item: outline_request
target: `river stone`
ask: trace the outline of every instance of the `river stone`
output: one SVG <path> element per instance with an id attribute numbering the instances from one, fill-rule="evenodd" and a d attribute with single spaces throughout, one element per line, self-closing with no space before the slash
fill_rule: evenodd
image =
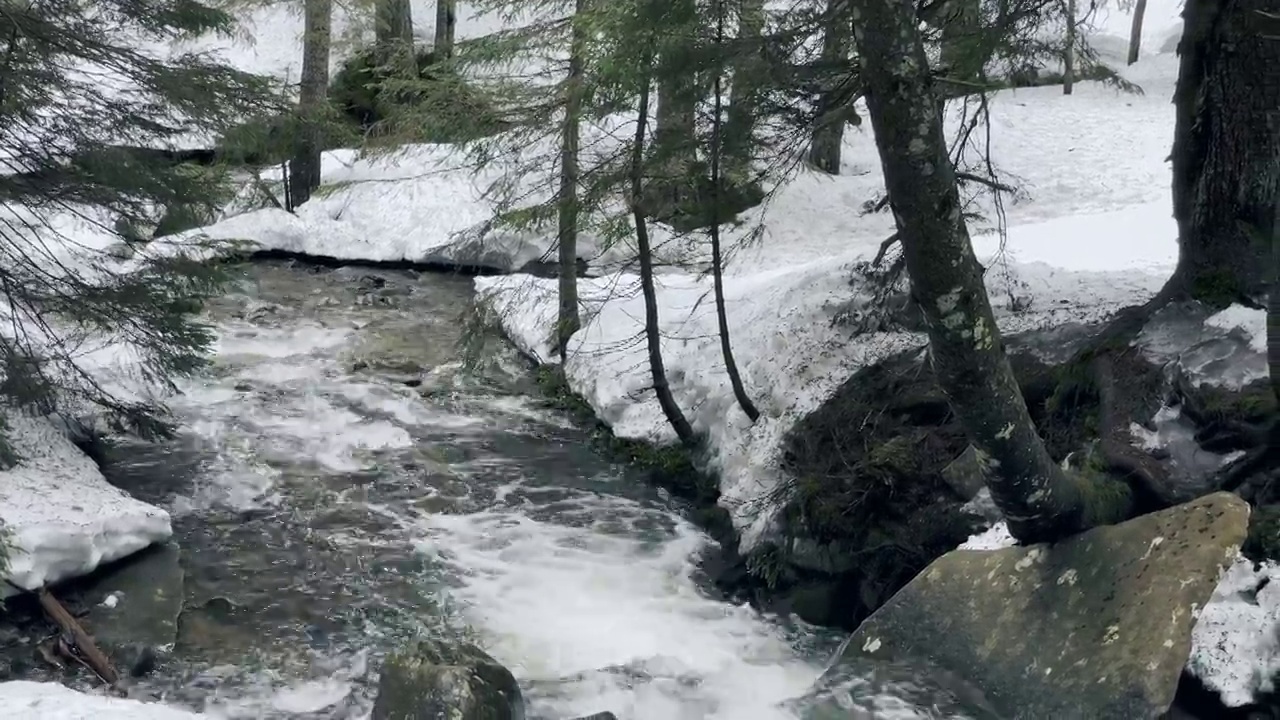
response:
<path id="1" fill-rule="evenodd" d="M 93 586 L 92 593 L 98 600 L 90 609 L 84 623 L 97 642 L 124 671 L 137 675 L 144 674 L 155 661 L 157 652 L 164 652 L 172 648 L 177 636 L 178 622 L 184 604 L 184 574 L 179 547 L 171 542 L 149 548 L 112 567 L 106 575 Z"/>
<path id="2" fill-rule="evenodd" d="M 422 639 L 408 648 L 391 653 L 383 666 L 371 720 L 524 720 L 523 699 L 516 680 L 508 670 L 479 648 L 471 644 Z"/>
<path id="3" fill-rule="evenodd" d="M 980 459 L 979 452 L 973 445 L 968 445 L 965 450 L 941 471 L 942 478 L 964 501 L 971 501 L 986 485 L 988 464 Z"/>
<path id="4" fill-rule="evenodd" d="M 903 662 L 931 667 L 960 678 L 973 687 L 1005 718 L 1128 720 L 1158 717 L 1168 709 L 1189 654 L 1194 621 L 1246 537 L 1249 506 L 1233 494 L 1215 493 L 1195 501 L 1117 525 L 1094 529 L 1053 546 L 1012 547 L 993 551 L 956 550 L 938 559 L 861 625 L 847 641 L 840 662 Z M 809 717 L 836 717 L 828 707 Z"/>

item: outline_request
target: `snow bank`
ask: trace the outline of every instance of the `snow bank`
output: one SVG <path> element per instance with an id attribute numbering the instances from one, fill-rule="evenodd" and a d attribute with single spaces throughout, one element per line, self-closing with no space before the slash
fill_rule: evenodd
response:
<path id="1" fill-rule="evenodd" d="M 14 720 L 196 720 L 207 716 L 158 704 L 77 692 L 56 683 L 48 682 L 10 681 L 0 683 L 0 707 L 5 707 L 5 716 Z"/>
<path id="2" fill-rule="evenodd" d="M 92 460 L 72 444 L 49 420 L 9 411 L 4 414 L 7 438 L 22 460 L 15 468 L 0 472 L 0 523 L 11 546 L 7 580 L 25 589 L 35 589 L 43 585 L 89 573 L 102 564 L 124 557 L 171 536 L 170 518 L 166 511 L 132 498 L 106 481 Z M 0 599 L 17 593 L 7 584 L 0 588 Z"/>

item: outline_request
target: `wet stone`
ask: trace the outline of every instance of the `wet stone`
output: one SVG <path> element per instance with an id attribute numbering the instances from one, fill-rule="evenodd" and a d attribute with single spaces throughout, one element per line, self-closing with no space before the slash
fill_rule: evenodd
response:
<path id="1" fill-rule="evenodd" d="M 1134 720 L 1159 717 L 1168 710 L 1189 653 L 1197 609 L 1204 606 L 1244 540 L 1249 516 L 1248 506 L 1234 494 L 1216 493 L 1184 505 L 1078 535 L 1053 546 L 1012 547 L 994 551 L 954 551 L 936 560 L 856 630 L 829 675 L 856 663 L 904 663 L 928 668 L 931 675 L 956 677 L 1003 718 L 1052 718 L 1064 720 Z M 830 696 L 808 708 L 805 718 L 841 718 L 838 699 Z"/>
<path id="2" fill-rule="evenodd" d="M 101 647 L 122 669 L 134 675 L 144 674 L 154 669 L 160 655 L 173 648 L 178 632 L 178 619 L 183 610 L 184 596 L 184 575 L 179 547 L 172 542 L 150 548 L 121 562 L 92 587 L 90 595 L 95 601 L 84 621 L 86 628 L 95 638 Z"/>

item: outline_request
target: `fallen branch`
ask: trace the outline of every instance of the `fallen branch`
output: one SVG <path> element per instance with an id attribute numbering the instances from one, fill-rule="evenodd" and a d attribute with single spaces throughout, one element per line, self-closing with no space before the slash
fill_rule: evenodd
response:
<path id="1" fill-rule="evenodd" d="M 872 262 L 872 266 L 877 267 L 881 264 L 890 248 L 899 241 L 899 234 L 896 232 L 886 238 L 881 244 L 875 257 Z"/>
<path id="2" fill-rule="evenodd" d="M 93 639 L 76 620 L 46 588 L 41 588 L 37 594 L 41 606 L 50 618 L 75 643 L 71 648 L 73 657 L 87 665 L 104 683 L 113 686 L 118 682 L 119 676 L 109 660 L 100 650 Z"/>
<path id="3" fill-rule="evenodd" d="M 1011 194 L 1016 193 L 1016 188 L 993 179 L 984 177 L 971 173 L 957 169 L 955 173 L 957 180 L 964 182 L 971 182 L 983 185 L 997 191 Z"/>

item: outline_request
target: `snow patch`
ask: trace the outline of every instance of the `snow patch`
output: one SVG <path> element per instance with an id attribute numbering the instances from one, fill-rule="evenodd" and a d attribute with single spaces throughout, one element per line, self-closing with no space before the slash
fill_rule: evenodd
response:
<path id="1" fill-rule="evenodd" d="M 1252 703 L 1257 693 L 1273 690 L 1273 680 L 1280 671 L 1280 566 L 1270 562 L 1259 566 L 1239 555 L 1219 583 L 1210 601 L 1202 611 L 1193 630 L 1191 655 L 1187 668 L 1209 688 L 1220 693 L 1225 704 L 1232 707 Z"/>
<path id="2" fill-rule="evenodd" d="M 14 720 L 196 720 L 209 717 L 180 709 L 159 704 L 78 692 L 53 682 L 10 681 L 0 683 L 0 707 L 5 707 L 5 716 Z"/>
<path id="3" fill-rule="evenodd" d="M 12 549 L 7 580 L 27 590 L 92 572 L 99 565 L 117 560 L 170 537 L 172 533 L 168 512 L 134 499 L 106 481 L 92 460 L 71 443 L 51 421 L 14 411 L 5 412 L 7 438 L 22 460 L 16 467 L 0 472 L 0 524 L 8 534 Z M 8 584 L 0 588 L 0 599 L 17 593 Z"/>

